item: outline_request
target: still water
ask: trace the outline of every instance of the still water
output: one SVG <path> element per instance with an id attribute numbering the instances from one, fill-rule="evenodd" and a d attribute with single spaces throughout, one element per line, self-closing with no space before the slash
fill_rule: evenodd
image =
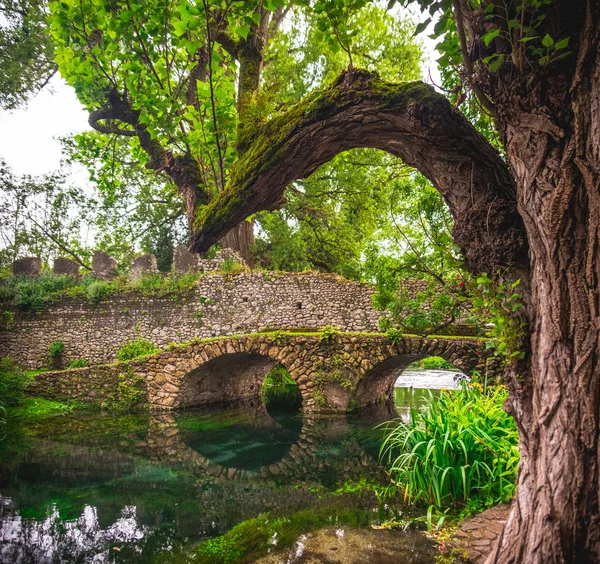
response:
<path id="1" fill-rule="evenodd" d="M 95 562 L 139 562 L 192 561 L 192 548 L 208 539 L 219 537 L 240 523 L 264 514 L 277 517 L 292 516 L 307 510 L 318 512 L 335 531 L 344 525 L 375 524 L 401 517 L 402 509 L 379 502 L 372 490 L 354 484 L 389 483 L 377 459 L 382 430 L 373 427 L 397 414 L 384 409 L 347 417 L 305 418 L 299 416 L 271 415 L 259 402 L 250 402 L 230 408 L 191 410 L 177 414 L 133 416 L 59 416 L 35 422 L 8 422 L 4 440 L 0 441 L 0 563 Z M 410 388 L 396 388 L 397 412 L 420 406 L 428 391 Z M 428 562 L 431 546 L 412 547 L 398 562 Z M 286 556 L 283 562 L 302 562 L 302 553 L 297 560 Z"/>

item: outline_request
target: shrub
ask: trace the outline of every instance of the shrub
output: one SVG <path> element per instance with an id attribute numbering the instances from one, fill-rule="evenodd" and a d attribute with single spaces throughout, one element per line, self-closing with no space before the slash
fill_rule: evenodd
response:
<path id="1" fill-rule="evenodd" d="M 48 346 L 49 353 L 50 365 L 55 368 L 60 368 L 62 356 L 64 352 L 64 343 L 61 341 L 54 341 Z"/>
<path id="2" fill-rule="evenodd" d="M 86 359 L 74 359 L 69 362 L 68 367 L 69 369 L 76 368 L 82 368 L 87 367 L 89 363 Z"/>
<path id="3" fill-rule="evenodd" d="M 454 366 L 441 357 L 436 356 L 432 356 L 421 360 L 417 363 L 420 368 L 427 370 L 443 370 L 447 369 L 450 370 L 454 369 Z"/>
<path id="4" fill-rule="evenodd" d="M 87 287 L 86 291 L 86 295 L 89 302 L 93 304 L 97 304 L 104 298 L 111 293 L 113 288 L 111 284 L 105 281 L 99 280 L 93 280 Z"/>
<path id="5" fill-rule="evenodd" d="M 238 261 L 228 258 L 223 261 L 220 270 L 224 273 L 234 275 L 241 273 L 245 268 Z"/>
<path id="6" fill-rule="evenodd" d="M 9 292 L 13 297 L 13 301 L 14 305 L 25 311 L 41 311 L 49 304 L 56 300 L 64 291 L 78 284 L 77 280 L 71 277 L 64 275 L 57 276 L 49 273 L 44 273 L 37 277 L 17 276 L 11 278 L 8 283 L 9 288 Z"/>
<path id="7" fill-rule="evenodd" d="M 121 361 L 127 361 L 135 358 L 152 354 L 159 352 L 159 348 L 153 343 L 143 338 L 139 338 L 123 345 L 117 352 L 117 359 Z"/>
<path id="8" fill-rule="evenodd" d="M 49 350 L 50 358 L 54 360 L 60 357 L 64 352 L 64 343 L 61 341 L 53 341 L 49 346 Z"/>
<path id="9" fill-rule="evenodd" d="M 0 356 L 0 395 L 4 407 L 15 407 L 19 405 L 23 402 L 26 387 L 30 380 L 30 378 L 23 370 L 16 366 L 13 360 L 7 357 Z"/>
<path id="10" fill-rule="evenodd" d="M 478 384 L 468 386 L 464 383 L 461 390 L 445 391 L 437 398 L 431 394 L 427 407 L 424 411 L 411 410 L 411 417 L 408 423 L 397 420 L 387 424 L 386 433 L 379 455 L 388 463 L 395 482 L 404 494 L 405 500 L 414 503 L 424 503 L 437 509 L 463 504 L 473 500 L 489 505 L 510 500 L 514 496 L 517 468 L 519 459 L 517 431 L 513 419 L 501 408 L 507 396 L 505 389 L 497 388 L 484 393 Z"/>
<path id="11" fill-rule="evenodd" d="M 261 387 L 261 393 L 263 401 L 267 408 L 271 410 L 278 411 L 295 412 L 302 406 L 302 396 L 299 388 L 297 384 L 292 378 L 287 370 L 279 365 L 271 370 L 265 379 Z"/>

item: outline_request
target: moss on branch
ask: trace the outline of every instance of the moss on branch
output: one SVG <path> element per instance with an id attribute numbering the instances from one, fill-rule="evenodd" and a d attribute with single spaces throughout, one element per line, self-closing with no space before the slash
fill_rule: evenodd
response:
<path id="1" fill-rule="evenodd" d="M 196 232 L 220 233 L 236 224 L 230 220 L 242 210 L 247 210 L 247 216 L 260 209 L 269 209 L 269 202 L 263 207 L 252 205 L 253 188 L 255 181 L 284 160 L 288 154 L 289 146 L 303 130 L 331 118 L 347 109 L 371 102 L 382 110 L 403 113 L 411 100 L 434 100 L 439 98 L 448 103 L 429 86 L 421 82 L 395 84 L 382 81 L 378 75 L 364 71 L 355 70 L 351 73 L 344 72 L 330 87 L 312 93 L 266 123 L 255 126 L 247 125 L 239 130 L 238 149 L 241 155 L 233 169 L 226 190 L 220 194 L 209 204 L 197 208 L 194 226 Z M 286 186 L 273 186 L 273 193 L 279 190 L 279 197 Z M 195 247 L 199 252 L 207 249 Z"/>

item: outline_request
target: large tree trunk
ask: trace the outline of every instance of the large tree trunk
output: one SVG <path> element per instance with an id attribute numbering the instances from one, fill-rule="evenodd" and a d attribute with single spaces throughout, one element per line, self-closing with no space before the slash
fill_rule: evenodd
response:
<path id="1" fill-rule="evenodd" d="M 531 258 L 531 366 L 529 374 L 516 375 L 509 385 L 522 390 L 511 394 L 512 407 L 520 427 L 522 457 L 516 499 L 502 537 L 489 562 L 539 563 L 562 562 L 600 562 L 600 452 L 599 448 L 600 388 L 600 62 L 598 55 L 598 22 L 589 17 L 576 66 L 573 60 L 563 70 L 564 74 L 537 78 L 535 83 L 523 81 L 506 88 L 497 103 L 500 127 L 517 180 L 519 208 L 527 229 Z"/>
<path id="2" fill-rule="evenodd" d="M 245 220 L 232 229 L 223 237 L 219 241 L 223 249 L 224 248 L 230 248 L 238 252 L 241 256 L 248 264 L 252 264 L 251 247 L 255 243 L 254 232 L 254 222 Z"/>

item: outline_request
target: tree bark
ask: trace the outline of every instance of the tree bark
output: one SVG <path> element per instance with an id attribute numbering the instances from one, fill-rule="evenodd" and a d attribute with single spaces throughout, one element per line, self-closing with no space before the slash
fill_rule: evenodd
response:
<path id="1" fill-rule="evenodd" d="M 223 237 L 219 241 L 223 249 L 224 248 L 230 248 L 237 251 L 246 262 L 250 265 L 252 265 L 251 246 L 255 243 L 254 230 L 254 221 L 243 221 L 232 229 Z"/>
<path id="2" fill-rule="evenodd" d="M 531 394 L 511 394 L 511 406 L 520 424 L 521 460 L 517 492 L 512 511 L 498 546 L 488 561 L 501 563 L 600 562 L 600 286 L 600 71 L 598 6 L 589 2 L 578 54 L 557 73 L 555 69 L 534 81 L 505 82 L 502 94 L 496 100 L 500 130 L 517 180 L 519 208 L 527 229 L 531 258 L 531 371 L 519 376 L 526 381 Z"/>
<path id="3" fill-rule="evenodd" d="M 233 169 L 228 187 L 197 214 L 191 249 L 202 253 L 236 224 L 256 211 L 281 207 L 285 189 L 293 180 L 307 177 L 321 165 L 345 150 L 361 147 L 379 148 L 397 156 L 418 169 L 438 188 L 448 204 L 454 220 L 454 237 L 462 248 L 473 270 L 493 272 L 500 267 L 510 265 L 525 276 L 528 267 L 527 244 L 524 227 L 516 207 L 516 188 L 512 175 L 499 155 L 462 115 L 457 112 L 445 98 L 423 83 L 389 84 L 362 70 L 343 74 L 330 88 L 313 95 L 263 126 L 245 134 L 240 140 L 241 156 Z"/>

